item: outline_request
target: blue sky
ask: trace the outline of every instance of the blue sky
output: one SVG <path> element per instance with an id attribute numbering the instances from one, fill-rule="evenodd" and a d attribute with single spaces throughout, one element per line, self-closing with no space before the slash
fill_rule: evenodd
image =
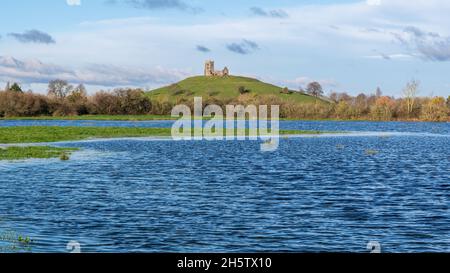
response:
<path id="1" fill-rule="evenodd" d="M 44 93 L 47 81 L 60 77 L 74 83 L 86 83 L 91 91 L 126 86 L 152 88 L 171 83 L 192 75 L 201 74 L 205 59 L 214 59 L 219 67 L 228 66 L 233 74 L 255 77 L 268 82 L 297 89 L 311 81 L 320 81 L 327 91 L 345 91 L 352 94 L 373 92 L 378 85 L 387 95 L 400 96 L 402 88 L 411 78 L 421 81 L 421 95 L 450 95 L 450 80 L 446 75 L 450 68 L 450 20 L 447 15 L 450 11 L 450 1 L 440 0 L 414 1 L 396 0 L 331 1 L 267 0 L 226 1 L 208 0 L 45 0 L 38 1 L 18 0 L 1 2 L 2 21 L 7 23 L 0 24 L 0 85 L 10 81 L 18 81 L 25 87 Z"/>

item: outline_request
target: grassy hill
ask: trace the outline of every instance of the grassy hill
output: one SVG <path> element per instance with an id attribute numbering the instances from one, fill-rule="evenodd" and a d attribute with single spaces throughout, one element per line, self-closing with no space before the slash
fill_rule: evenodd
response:
<path id="1" fill-rule="evenodd" d="M 206 98 L 212 98 L 224 101 L 235 99 L 241 95 L 239 89 L 243 87 L 250 92 L 248 94 L 260 96 L 273 95 L 282 100 L 301 103 L 311 103 L 320 100 L 314 97 L 297 92 L 292 92 L 289 94 L 282 93 L 282 87 L 277 86 L 259 81 L 260 80 L 245 77 L 231 76 L 220 78 L 222 77 L 215 77 L 195 76 L 171 85 L 148 92 L 149 97 L 156 100 L 161 101 L 177 102 L 185 98 L 201 97 Z"/>

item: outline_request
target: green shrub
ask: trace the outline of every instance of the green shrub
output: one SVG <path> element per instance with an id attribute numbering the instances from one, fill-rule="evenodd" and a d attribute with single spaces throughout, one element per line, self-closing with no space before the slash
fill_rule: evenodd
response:
<path id="1" fill-rule="evenodd" d="M 239 93 L 242 94 L 250 93 L 252 91 L 248 89 L 244 86 L 239 86 L 238 89 Z"/>

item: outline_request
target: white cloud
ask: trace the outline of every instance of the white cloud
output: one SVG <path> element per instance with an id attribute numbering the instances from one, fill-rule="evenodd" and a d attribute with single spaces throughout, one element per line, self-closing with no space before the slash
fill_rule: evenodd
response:
<path id="1" fill-rule="evenodd" d="M 80 6 L 81 4 L 81 0 L 66 0 L 66 3 L 70 6 Z"/>
<path id="2" fill-rule="evenodd" d="M 272 54 L 281 55 L 311 50 L 323 52 L 325 56 L 334 54 L 337 50 L 342 56 L 368 56 L 375 49 L 385 52 L 397 52 L 411 55 L 411 52 L 401 52 L 403 46 L 394 43 L 392 33 L 402 32 L 406 26 L 413 25 L 422 29 L 441 33 L 445 36 L 450 35 L 445 27 L 450 24 L 450 19 L 446 16 L 450 11 L 450 1 L 428 0 L 409 1 L 403 0 L 385 1 L 375 8 L 376 0 L 371 0 L 369 6 L 367 0 L 355 3 L 320 5 L 308 5 L 295 8 L 283 8 L 290 16 L 277 23 L 270 19 L 257 17 L 241 18 L 210 18 L 193 22 L 168 23 L 162 19 L 148 17 L 140 18 L 124 18 L 81 23 L 77 30 L 70 33 L 54 33 L 59 43 L 50 49 L 22 47 L 9 48 L 6 54 L 16 56 L 38 56 L 43 59 L 77 63 L 83 60 L 99 63 L 108 63 L 136 65 L 150 64 L 154 66 L 162 64 L 174 67 L 192 67 L 196 55 L 191 51 L 200 43 L 208 47 L 217 56 L 233 60 L 226 48 L 227 44 L 244 39 L 254 41 L 260 45 L 262 55 L 265 50 L 270 50 Z M 279 45 L 286 47 L 279 51 Z M 366 30 L 375 28 L 377 32 Z"/>
<path id="3" fill-rule="evenodd" d="M 409 59 L 414 57 L 413 55 L 403 54 L 402 53 L 396 54 L 390 54 L 380 53 L 377 55 L 370 55 L 364 56 L 365 58 L 372 59 L 382 59 L 386 60 L 401 59 Z"/>
<path id="4" fill-rule="evenodd" d="M 366 3 L 371 6 L 380 6 L 382 2 L 380 1 L 382 0 L 367 0 Z"/>

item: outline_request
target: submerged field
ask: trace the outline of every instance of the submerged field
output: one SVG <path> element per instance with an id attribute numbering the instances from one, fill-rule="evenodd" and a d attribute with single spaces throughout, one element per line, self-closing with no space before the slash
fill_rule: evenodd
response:
<path id="1" fill-rule="evenodd" d="M 337 252 L 368 252 L 367 244 L 372 241 L 380 242 L 382 252 L 445 252 L 450 249 L 449 170 L 450 124 L 440 123 L 301 122 L 285 121 L 280 123 L 281 130 L 326 131 L 352 131 L 360 134 L 281 138 L 278 150 L 269 153 L 260 151 L 260 141 L 169 141 L 158 138 L 78 141 L 53 144 L 61 148 L 74 147 L 83 150 L 64 163 L 53 160 L 0 161 L 0 231 L 13 230 L 34 239 L 30 246 L 32 252 L 65 252 L 68 241 L 80 242 L 83 252 Z M 84 131 L 87 122 L 51 121 L 0 121 L 0 126 L 24 126 L 40 124 L 78 125 Z M 98 126 L 142 126 L 171 126 L 170 122 L 103 122 L 93 122 Z"/>
<path id="2" fill-rule="evenodd" d="M 110 138 L 133 137 L 149 137 L 153 136 L 160 137 L 171 137 L 171 128 L 142 128 L 132 127 L 128 128 L 124 127 L 70 127 L 36 126 L 27 126 L 25 127 L 0 127 L 0 144 L 23 143 L 42 143 L 49 142 L 70 141 L 83 140 L 95 138 Z M 296 134 L 300 135 L 305 134 L 320 134 L 325 132 L 310 130 L 312 131 L 296 130 L 281 130 L 280 134 L 284 135 L 291 134 Z"/>
<path id="3" fill-rule="evenodd" d="M 162 115 L 81 115 L 79 116 L 67 116 L 59 117 L 47 116 L 25 117 L 10 117 L 0 118 L 0 120 L 75 120 L 73 121 L 80 120 L 93 120 L 104 121 L 102 120 L 109 121 L 147 121 L 160 120 L 164 120 L 179 119 L 170 117 L 172 116 Z"/>

